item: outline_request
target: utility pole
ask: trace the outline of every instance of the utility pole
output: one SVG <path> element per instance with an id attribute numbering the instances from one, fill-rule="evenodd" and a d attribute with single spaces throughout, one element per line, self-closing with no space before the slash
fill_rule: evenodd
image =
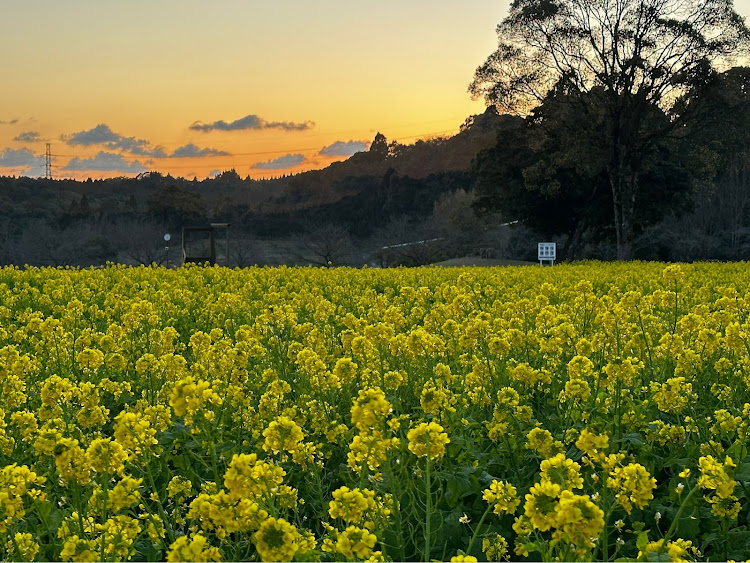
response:
<path id="1" fill-rule="evenodd" d="M 51 143 L 46 143 L 46 148 L 45 175 L 45 179 L 52 180 L 52 162 L 51 147 Z"/>

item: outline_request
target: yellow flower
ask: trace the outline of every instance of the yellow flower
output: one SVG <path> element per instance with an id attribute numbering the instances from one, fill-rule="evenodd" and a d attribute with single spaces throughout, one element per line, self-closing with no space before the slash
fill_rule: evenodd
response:
<path id="1" fill-rule="evenodd" d="M 549 431 L 539 427 L 534 427 L 527 435 L 527 441 L 526 448 L 534 450 L 538 452 L 545 457 L 550 457 L 554 455 L 562 448 L 562 444 L 554 439 L 552 435 Z"/>
<path id="2" fill-rule="evenodd" d="M 391 406 L 381 389 L 377 387 L 359 390 L 358 396 L 353 402 L 351 409 L 351 419 L 353 424 L 361 431 L 363 431 L 374 428 L 380 424 L 391 411 Z"/>
<path id="3" fill-rule="evenodd" d="M 637 561 L 653 561 L 655 556 L 666 554 L 669 562 L 687 562 L 688 551 L 695 551 L 691 541 L 680 539 L 673 541 L 667 541 L 666 547 L 664 544 L 664 538 L 660 540 L 648 543 L 643 550 L 638 552 Z"/>
<path id="4" fill-rule="evenodd" d="M 498 515 L 502 515 L 503 512 L 513 514 L 520 503 L 520 499 L 518 498 L 516 489 L 512 484 L 502 481 L 493 480 L 489 488 L 484 490 L 482 499 L 493 506 L 493 512 Z"/>
<path id="5" fill-rule="evenodd" d="M 616 467 L 610 471 L 610 475 L 607 481 L 607 486 L 615 491 L 615 496 L 618 503 L 630 514 L 634 505 L 642 509 L 653 499 L 653 491 L 656 486 L 656 481 L 643 466 L 637 463 L 631 463 L 623 467 Z"/>
<path id="6" fill-rule="evenodd" d="M 75 534 L 65 539 L 60 556 L 62 561 L 86 562 L 91 561 L 97 561 L 100 559 L 99 554 L 99 546 L 98 542 L 80 537 Z"/>
<path id="7" fill-rule="evenodd" d="M 176 415 L 185 417 L 186 424 L 192 425 L 193 418 L 206 403 L 214 405 L 220 405 L 222 401 L 218 394 L 213 390 L 207 381 L 194 378 L 193 376 L 188 376 L 175 383 L 174 387 L 170 395 L 169 403 L 172 407 Z"/>
<path id="8" fill-rule="evenodd" d="M 676 283 L 682 281 L 685 277 L 685 273 L 681 265 L 677 264 L 671 264 L 665 268 L 662 273 L 664 281 L 670 283 Z"/>
<path id="9" fill-rule="evenodd" d="M 593 540 L 597 538 L 604 527 L 604 512 L 590 500 L 589 496 L 573 494 L 570 490 L 565 490 L 560 493 L 559 503 L 555 526 L 568 536 L 570 543 L 576 545 L 583 545 L 589 548 L 594 546 Z"/>
<path id="10" fill-rule="evenodd" d="M 454 405 L 457 399 L 452 392 L 440 383 L 436 384 L 433 380 L 428 380 L 423 387 L 420 398 L 420 404 L 424 413 L 436 415 L 446 412 L 456 412 Z"/>
<path id="11" fill-rule="evenodd" d="M 559 485 L 564 489 L 570 490 L 575 489 L 579 489 L 583 487 L 583 480 L 580 473 L 580 465 L 572 460 L 566 458 L 565 453 L 560 453 L 551 458 L 542 461 L 540 465 L 542 479 Z"/>
<path id="12" fill-rule="evenodd" d="M 358 472 L 362 471 L 363 467 L 367 467 L 372 470 L 376 470 L 385 461 L 388 450 L 399 446 L 400 442 L 399 438 L 389 438 L 385 437 L 383 432 L 376 430 L 364 431 L 354 437 L 349 447 L 350 450 L 347 457 L 349 467 Z"/>
<path id="13" fill-rule="evenodd" d="M 100 350 L 88 348 L 85 348 L 76 355 L 76 361 L 84 370 L 95 371 L 104 364 L 104 355 Z"/>
<path id="14" fill-rule="evenodd" d="M 374 492 L 368 489 L 361 491 L 357 488 L 350 490 L 348 487 L 344 486 L 333 492 L 333 500 L 329 502 L 329 514 L 331 518 L 341 518 L 345 521 L 357 524 L 361 523 L 366 511 L 376 509 L 377 505 Z"/>
<path id="15" fill-rule="evenodd" d="M 170 545 L 170 549 L 167 555 L 167 561 L 172 562 L 194 562 L 217 561 L 221 561 L 221 555 L 218 548 L 210 546 L 206 537 L 199 533 L 192 534 L 190 538 L 186 536 L 180 536 Z"/>
<path id="16" fill-rule="evenodd" d="M 227 470 L 224 475 L 224 484 L 231 494 L 237 497 L 247 497 L 252 498 L 270 493 L 282 484 L 285 471 L 280 467 L 262 460 L 258 460 L 256 454 L 234 454 Z"/>
<path id="17" fill-rule="evenodd" d="M 23 561 L 33 561 L 39 551 L 40 547 L 38 543 L 34 539 L 31 533 L 19 533 L 21 532 L 15 534 L 12 541 L 9 540 L 6 548 L 8 553 L 11 554 L 17 553 Z"/>
<path id="18" fill-rule="evenodd" d="M 482 545 L 482 549 L 486 556 L 488 561 L 498 562 L 507 558 L 508 548 L 507 540 L 501 534 L 496 534 L 489 537 L 484 537 Z"/>
<path id="19" fill-rule="evenodd" d="M 716 494 L 721 498 L 727 498 L 733 494 L 737 482 L 728 473 L 736 467 L 732 459 L 727 455 L 724 464 L 720 464 L 714 457 L 709 455 L 700 457 L 698 462 L 699 468 L 701 474 L 698 478 L 698 486 L 703 489 L 716 490 Z"/>
<path id="20" fill-rule="evenodd" d="M 300 442 L 304 439 L 304 435 L 298 424 L 293 420 L 286 416 L 279 416 L 262 432 L 265 439 L 263 446 L 264 450 L 273 452 L 275 454 L 282 452 L 294 453 L 300 448 Z"/>
<path id="21" fill-rule="evenodd" d="M 121 560 L 128 560 L 134 553 L 133 544 L 141 531 L 141 527 L 138 520 L 125 515 L 118 515 L 108 519 L 101 527 L 101 530 L 103 539 L 98 541 L 103 541 L 105 547 L 104 551 L 106 559 Z"/>
<path id="22" fill-rule="evenodd" d="M 291 561 L 299 548 L 298 542 L 300 541 L 301 536 L 295 526 L 281 518 L 277 519 L 272 517 L 267 519 L 263 522 L 258 530 L 253 536 L 256 548 L 263 561 Z"/>
<path id="23" fill-rule="evenodd" d="M 135 479 L 126 475 L 107 492 L 106 503 L 106 508 L 109 513 L 116 513 L 139 502 L 141 498 L 139 489 L 143 479 Z M 89 510 L 94 513 L 103 513 L 104 494 L 100 486 L 97 485 L 89 501 Z"/>
<path id="24" fill-rule="evenodd" d="M 123 411 L 115 418 L 114 433 L 114 437 L 125 449 L 132 453 L 141 454 L 143 449 L 158 443 L 155 437 L 156 433 L 155 429 L 151 427 L 149 420 L 139 414 Z"/>
<path id="25" fill-rule="evenodd" d="M 679 413 L 693 400 L 698 397 L 693 394 L 691 383 L 686 381 L 685 377 L 675 377 L 667 379 L 666 383 L 651 382 L 650 389 L 654 400 L 660 411 L 665 412 Z"/>
<path id="26" fill-rule="evenodd" d="M 408 432 L 407 437 L 409 441 L 408 449 L 418 457 L 428 457 L 428 459 L 435 459 L 441 457 L 445 454 L 446 446 L 450 441 L 442 426 L 434 422 L 422 423 Z"/>
<path id="27" fill-rule="evenodd" d="M 189 479 L 179 476 L 174 476 L 167 485 L 167 491 L 169 498 L 176 498 L 178 502 L 192 495 L 192 484 Z"/>
<path id="28" fill-rule="evenodd" d="M 124 463 L 128 458 L 128 454 L 119 442 L 104 438 L 99 438 L 93 440 L 86 451 L 86 457 L 92 469 L 98 473 L 106 473 L 110 475 L 123 475 Z"/>
<path id="29" fill-rule="evenodd" d="M 349 559 L 358 559 L 363 560 L 371 555 L 375 544 L 378 538 L 368 530 L 354 526 L 348 526 L 344 531 L 339 534 L 336 544 L 336 551 Z"/>
<path id="30" fill-rule="evenodd" d="M 38 424 L 37 419 L 34 413 L 27 410 L 20 411 L 14 412 L 11 415 L 11 423 L 17 427 L 21 435 L 26 441 L 30 441 L 33 436 L 38 430 Z"/>
<path id="31" fill-rule="evenodd" d="M 571 379 L 565 383 L 565 387 L 560 396 L 560 400 L 563 402 L 572 401 L 576 404 L 584 402 L 590 398 L 591 393 L 589 384 L 585 379 Z"/>
<path id="32" fill-rule="evenodd" d="M 228 494 L 223 490 L 213 494 L 202 493 L 191 502 L 187 516 L 189 520 L 196 522 L 201 526 L 202 530 L 214 532 L 221 539 L 225 539 L 229 534 L 248 527 L 252 524 L 252 519 L 243 518 L 238 511 L 239 502 L 237 498 Z"/>
<path id="33" fill-rule="evenodd" d="M 587 455 L 591 459 L 596 462 L 599 462 L 603 460 L 605 456 L 605 452 L 608 448 L 609 442 L 609 438 L 607 434 L 598 435 L 591 432 L 587 429 L 583 429 L 580 434 L 576 442 L 576 447 Z"/>
<path id="34" fill-rule="evenodd" d="M 524 507 L 525 514 L 536 529 L 543 531 L 549 530 L 556 522 L 556 516 L 559 506 L 559 501 L 558 499 L 562 489 L 559 485 L 547 481 L 543 481 L 532 486 L 528 494 L 524 495 L 526 500 Z"/>
<path id="35" fill-rule="evenodd" d="M 43 405 L 55 405 L 62 401 L 63 402 L 69 401 L 72 397 L 74 392 L 74 384 L 67 378 L 62 378 L 56 375 L 53 375 L 46 379 L 41 388 L 41 400 Z"/>
<path id="36" fill-rule="evenodd" d="M 712 513 L 719 518 L 726 519 L 736 519 L 741 509 L 741 506 L 736 496 L 732 495 L 722 497 L 717 494 L 706 498 L 710 505 Z"/>
<path id="37" fill-rule="evenodd" d="M 55 458 L 55 465 L 60 476 L 64 482 L 75 482 L 81 484 L 86 484 L 90 481 L 91 467 L 87 459 L 86 453 L 78 444 L 77 440 L 69 438 L 60 438 L 55 445 L 53 451 Z"/>
<path id="38" fill-rule="evenodd" d="M 140 518 L 148 522 L 146 529 L 147 534 L 153 543 L 159 543 L 164 538 L 166 533 L 163 521 L 159 515 L 146 513 L 140 515 Z"/>
<path id="39" fill-rule="evenodd" d="M 468 555 L 463 554 L 460 554 L 453 556 L 450 561 L 453 562 L 474 562 L 474 563 L 478 561 L 476 557 Z"/>

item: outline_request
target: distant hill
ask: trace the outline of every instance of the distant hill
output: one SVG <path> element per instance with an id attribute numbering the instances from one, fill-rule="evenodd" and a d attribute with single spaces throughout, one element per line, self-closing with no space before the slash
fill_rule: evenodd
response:
<path id="1" fill-rule="evenodd" d="M 130 178 L 79 181 L 21 177 L 0 177 L 0 263 L 61 264 L 98 264 L 130 252 L 134 261 L 145 261 L 165 250 L 160 233 L 177 233 L 185 226 L 206 225 L 212 222 L 230 222 L 234 237 L 278 239 L 302 232 L 312 224 L 335 223 L 357 238 L 369 237 L 393 220 L 422 221 L 432 214 L 435 203 L 443 194 L 472 189 L 471 163 L 479 152 L 495 146 L 507 130 L 523 126 L 523 119 L 499 114 L 492 108 L 479 115 L 468 118 L 455 136 L 418 141 L 408 145 L 390 142 L 379 133 L 368 150 L 320 169 L 263 181 L 240 177 L 233 169 L 199 182 L 152 171 Z M 143 252 L 131 250 L 135 247 L 149 249 Z"/>
<path id="2" fill-rule="evenodd" d="M 521 118 L 497 114 L 493 107 L 483 113 L 467 119 L 457 134 L 451 137 L 421 140 L 409 145 L 390 143 L 380 134 L 368 151 L 357 153 L 343 161 L 333 163 L 326 168 L 268 180 L 243 179 L 232 169 L 213 178 L 197 181 L 151 172 L 132 178 L 117 178 L 82 181 L 0 177 L 0 198 L 5 216 L 41 218 L 60 215 L 75 219 L 82 215 L 91 215 L 101 218 L 120 215 L 139 216 L 149 214 L 151 218 L 167 221 L 199 216 L 211 218 L 223 215 L 250 212 L 253 216 L 295 212 L 334 204 L 348 198 L 360 196 L 356 204 L 365 205 L 377 195 L 377 189 L 388 191 L 386 183 L 416 186 L 421 181 L 431 177 L 429 192 L 436 188 L 436 178 L 449 178 L 448 190 L 456 187 L 457 173 L 466 173 L 478 152 L 494 146 L 504 130 L 523 125 Z"/>
<path id="3" fill-rule="evenodd" d="M 334 163 L 323 169 L 305 172 L 290 177 L 267 181 L 271 192 L 279 195 L 272 196 L 266 203 L 266 211 L 285 212 L 334 203 L 348 196 L 361 192 L 372 181 L 358 181 L 354 179 L 371 178 L 382 179 L 386 174 L 418 180 L 450 172 L 467 172 L 475 156 L 482 150 L 495 146 L 502 131 L 508 128 L 522 126 L 524 122 L 521 118 L 507 115 L 498 115 L 494 107 L 488 109 L 482 114 L 468 118 L 458 134 L 451 137 L 422 140 L 410 145 L 394 143 L 382 145 L 374 141 L 369 151 L 357 153 L 345 160 Z M 386 142 L 385 138 L 379 134 L 376 138 Z"/>

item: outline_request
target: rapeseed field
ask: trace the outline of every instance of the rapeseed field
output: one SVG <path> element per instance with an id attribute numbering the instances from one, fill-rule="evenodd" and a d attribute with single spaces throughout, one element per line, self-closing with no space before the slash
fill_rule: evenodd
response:
<path id="1" fill-rule="evenodd" d="M 722 560 L 750 558 L 750 457 L 750 269 L 747 264 L 584 264 L 549 267 L 420 269 L 204 268 L 0 269 L 0 559 L 82 561 L 275 561 L 672 560 Z"/>

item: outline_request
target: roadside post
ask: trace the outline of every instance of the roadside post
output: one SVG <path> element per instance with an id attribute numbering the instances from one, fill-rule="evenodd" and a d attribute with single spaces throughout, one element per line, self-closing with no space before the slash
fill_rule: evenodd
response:
<path id="1" fill-rule="evenodd" d="M 166 255 L 166 268 L 169 269 L 169 257 L 170 243 L 171 237 L 170 233 L 166 233 L 163 237 L 164 240 L 166 245 L 165 247 Z"/>

